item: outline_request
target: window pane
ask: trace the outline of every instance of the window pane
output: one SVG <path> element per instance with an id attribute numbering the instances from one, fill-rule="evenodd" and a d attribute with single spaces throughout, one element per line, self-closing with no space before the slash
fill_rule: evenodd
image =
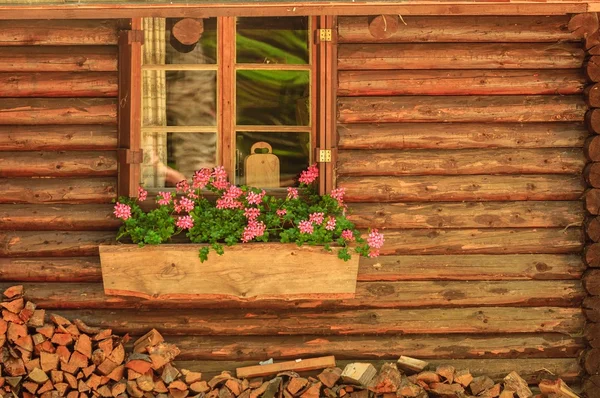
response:
<path id="1" fill-rule="evenodd" d="M 167 185 L 171 186 L 184 178 L 190 180 L 196 170 L 203 168 L 216 166 L 217 136 L 215 133 L 176 133 L 167 133 L 167 161 L 172 174 L 178 178 L 172 178 Z"/>
<path id="2" fill-rule="evenodd" d="M 242 132 L 237 132 L 236 137 L 236 184 L 243 185 L 258 177 L 272 180 L 259 173 L 264 172 L 260 167 L 266 167 L 269 174 L 273 169 L 267 165 L 272 161 L 274 154 L 279 165 L 279 186 L 284 187 L 297 185 L 297 179 L 301 171 L 308 167 L 310 159 L 310 136 L 309 132 L 303 133 Z M 270 144 L 273 155 L 268 154 L 266 149 L 256 149 L 252 157 L 250 152 L 253 145 L 260 142 Z"/>
<path id="3" fill-rule="evenodd" d="M 171 126 L 216 126 L 216 71 L 166 71 L 166 112 L 167 124 Z"/>
<path id="4" fill-rule="evenodd" d="M 236 47 L 236 57 L 237 63 L 293 64 L 309 64 L 308 17 L 269 17 L 267 18 L 237 18 Z"/>
<path id="5" fill-rule="evenodd" d="M 309 113 L 309 97 L 310 93 L 309 84 L 309 71 L 282 71 L 260 70 L 251 71 L 243 70 L 237 72 L 236 89 L 237 125 L 286 125 L 307 126 L 310 120 Z"/>
<path id="6" fill-rule="evenodd" d="M 198 41 L 192 44 L 183 44 L 172 34 L 173 26 L 177 23 L 182 23 L 180 18 L 144 18 L 144 48 L 144 65 L 182 64 L 216 64 L 217 58 L 217 28 L 216 18 L 192 19 L 187 20 L 188 25 L 184 27 L 186 33 L 186 40 L 195 39 L 195 32 L 202 32 Z"/>

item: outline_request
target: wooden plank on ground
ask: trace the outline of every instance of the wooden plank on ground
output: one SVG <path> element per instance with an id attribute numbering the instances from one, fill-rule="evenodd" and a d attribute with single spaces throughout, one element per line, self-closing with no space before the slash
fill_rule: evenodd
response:
<path id="1" fill-rule="evenodd" d="M 117 137 L 116 126 L 104 125 L 71 125 L 17 126 L 4 126 L 0 125 L 0 151 L 34 151 L 45 150 L 49 151 L 56 150 L 113 150 L 117 148 Z"/>
<path id="2" fill-rule="evenodd" d="M 109 203 L 116 198 L 116 178 L 58 178 L 42 179 L 20 178 L 4 178 L 0 180 L 0 190 L 3 194 L 0 197 L 0 203 L 10 204 L 15 203 L 72 203 L 76 204 L 91 203 Z"/>
<path id="3" fill-rule="evenodd" d="M 262 365 L 243 367 L 236 368 L 236 376 L 239 378 L 250 378 L 271 375 L 285 371 L 293 371 L 298 372 L 322 369 L 336 366 L 336 361 L 334 356 L 324 356 L 326 357 L 311 358 L 300 360 L 277 363 Z"/>
<path id="4" fill-rule="evenodd" d="M 19 205 L 5 204 L 0 204 L 0 230 L 28 230 L 32 231 L 49 230 L 88 230 L 92 231 L 105 230 L 117 230 L 123 222 L 116 218 L 113 213 L 114 208 L 112 204 L 89 204 L 77 205 L 57 204 L 51 205 L 43 204 L 23 204 Z"/>
<path id="5" fill-rule="evenodd" d="M 84 20 L 71 19 L 67 20 L 28 20 L 12 21 L 6 20 L 0 21 L 0 46 L 43 45 L 57 46 L 88 45 L 116 45 L 121 21 L 108 19 L 100 20 Z"/>

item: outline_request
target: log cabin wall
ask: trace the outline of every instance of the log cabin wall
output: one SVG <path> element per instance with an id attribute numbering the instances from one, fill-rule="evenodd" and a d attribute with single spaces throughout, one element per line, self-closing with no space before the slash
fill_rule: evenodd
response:
<path id="1" fill-rule="evenodd" d="M 412 298 L 394 303 L 395 315 L 436 311 L 438 324 L 405 332 L 402 339 L 421 338 L 422 346 L 431 348 L 421 358 L 515 358 L 533 373 L 538 364 L 571 380 L 580 374 L 578 359 L 586 344 L 581 338 L 585 321 L 580 308 L 586 294 L 581 279 L 586 267 L 582 261 L 584 208 L 582 200 L 585 188 L 581 173 L 586 161 L 582 148 L 588 132 L 583 122 L 587 108 L 582 93 L 587 82 L 582 69 L 585 53 L 580 31 L 572 33 L 569 16 L 451 17 L 338 17 L 338 187 L 345 187 L 354 221 L 361 227 L 385 228 L 386 243 L 380 258 L 362 262 L 359 277 L 376 304 L 409 293 Z M 453 348 L 441 354 L 452 340 Z M 462 345 L 481 346 L 465 350 Z M 388 336 L 392 342 L 400 336 Z"/>
<path id="2" fill-rule="evenodd" d="M 369 34 L 367 18 L 339 18 L 339 185 L 345 187 L 358 225 L 385 228 L 387 242 L 382 259 L 361 262 L 356 298 L 337 301 L 158 301 L 104 295 L 97 246 L 113 241 L 118 224 L 111 215 L 116 183 L 117 21 L 0 21 L 0 248 L 0 290 L 17 282 L 25 286 L 26 297 L 52 312 L 136 336 L 154 327 L 183 350 L 177 365 L 210 373 L 262 360 L 335 355 L 340 366 L 352 360 L 380 361 L 406 355 L 429 360 L 433 364 L 448 363 L 499 379 L 514 369 L 532 383 L 547 369 L 571 383 L 580 381 L 579 357 L 586 344 L 581 335 L 585 320 L 580 307 L 585 294 L 582 284 L 583 219 L 581 170 L 585 162 L 582 149 L 587 133 L 583 125 L 583 49 L 578 36 L 566 30 L 567 17 L 404 18 L 412 33 L 376 42 Z"/>

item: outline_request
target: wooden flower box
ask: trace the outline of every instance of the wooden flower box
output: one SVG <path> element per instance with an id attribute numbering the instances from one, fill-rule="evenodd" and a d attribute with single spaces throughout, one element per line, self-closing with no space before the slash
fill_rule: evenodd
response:
<path id="1" fill-rule="evenodd" d="M 190 244 L 175 244 L 141 247 L 131 244 L 99 246 L 105 294 L 160 299 L 228 298 L 241 299 L 274 298 L 291 299 L 314 298 L 352 298 L 356 288 L 359 256 L 355 253 L 349 261 L 340 260 L 335 253 L 325 251 L 322 247 L 298 246 L 294 244 L 268 243 L 253 243 L 226 247 L 222 257 L 211 251 L 208 260 L 201 263 L 197 253 L 202 245 Z"/>

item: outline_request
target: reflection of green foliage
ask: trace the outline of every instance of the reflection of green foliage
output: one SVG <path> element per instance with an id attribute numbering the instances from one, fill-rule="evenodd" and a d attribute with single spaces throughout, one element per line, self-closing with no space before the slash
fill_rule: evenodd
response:
<path id="1" fill-rule="evenodd" d="M 264 63 L 287 64 L 308 64 L 308 54 L 307 31 L 287 30 L 278 30 L 240 29 L 237 33 L 236 41 L 237 51 L 237 63 Z"/>

